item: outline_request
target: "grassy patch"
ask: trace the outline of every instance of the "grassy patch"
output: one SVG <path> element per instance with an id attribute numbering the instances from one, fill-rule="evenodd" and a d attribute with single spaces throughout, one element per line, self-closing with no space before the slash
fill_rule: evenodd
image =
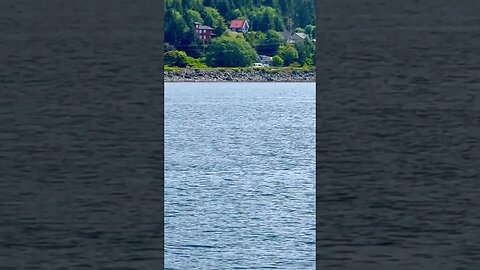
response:
<path id="1" fill-rule="evenodd" d="M 177 67 L 173 67 L 165 65 L 164 68 L 164 70 L 165 72 L 170 71 L 177 71 L 181 69 L 182 68 Z"/>

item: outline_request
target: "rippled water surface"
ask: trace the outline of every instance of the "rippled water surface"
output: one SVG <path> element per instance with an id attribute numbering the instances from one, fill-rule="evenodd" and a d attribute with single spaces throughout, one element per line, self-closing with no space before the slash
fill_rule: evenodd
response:
<path id="1" fill-rule="evenodd" d="M 311 83 L 170 83 L 166 85 L 165 102 L 165 269 L 313 269 L 315 265 L 315 104 L 315 85 Z"/>
<path id="2" fill-rule="evenodd" d="M 162 147 L 161 98 L 162 84 L 158 64 L 161 58 L 159 15 L 157 11 L 161 7 L 159 1 L 95 0 L 73 1 L 49 0 L 0 1 L 0 269 L 161 269 L 162 230 L 161 203 Z"/>
<path id="3" fill-rule="evenodd" d="M 473 270 L 480 269 L 480 81 L 480 36 L 480 1 L 423 1 L 340 0 L 321 2 L 322 37 L 320 41 L 318 98 L 318 150 L 317 169 L 319 185 L 318 192 L 318 265 L 323 269 L 468 269 Z"/>

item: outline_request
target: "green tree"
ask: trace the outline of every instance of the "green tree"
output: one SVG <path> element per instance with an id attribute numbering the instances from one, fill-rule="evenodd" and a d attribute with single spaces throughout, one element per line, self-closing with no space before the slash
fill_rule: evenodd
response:
<path id="1" fill-rule="evenodd" d="M 278 55 L 284 60 L 284 64 L 285 66 L 289 66 L 292 63 L 298 59 L 298 52 L 293 45 L 282 45 L 279 47 L 279 51 Z"/>
<path id="2" fill-rule="evenodd" d="M 260 32 L 251 31 L 247 32 L 245 36 L 245 40 L 254 48 L 256 49 L 259 44 L 262 40 L 266 39 L 266 34 L 265 34 L 261 32 Z"/>
<path id="3" fill-rule="evenodd" d="M 196 22 L 197 22 L 203 25 L 204 22 L 202 18 L 200 13 L 198 11 L 191 9 L 190 8 L 187 12 L 189 19 L 190 17 L 189 25 L 191 26 Z"/>
<path id="4" fill-rule="evenodd" d="M 305 30 L 299 27 L 297 27 L 294 32 L 297 33 L 304 33 L 305 31 Z"/>
<path id="5" fill-rule="evenodd" d="M 315 36 L 316 26 L 310 24 L 306 26 L 304 30 L 307 35 L 311 38 L 315 38 Z"/>
<path id="6" fill-rule="evenodd" d="M 170 9 L 172 9 L 178 12 L 183 13 L 183 9 L 182 0 L 166 0 L 165 5 L 165 10 Z"/>
<path id="7" fill-rule="evenodd" d="M 268 30 L 268 31 L 265 36 L 265 38 L 260 40 L 257 47 L 256 48 L 257 52 L 262 55 L 273 55 L 277 54 L 278 49 L 281 44 L 282 44 L 283 40 L 281 34 L 277 32 L 274 30 Z"/>
<path id="8" fill-rule="evenodd" d="M 214 34 L 219 35 L 221 35 L 227 28 L 226 24 L 224 19 L 216 9 L 211 7 L 205 7 L 202 15 L 205 24 L 214 28 Z"/>
<path id="9" fill-rule="evenodd" d="M 315 2 L 311 0 L 296 0 L 295 3 L 294 7 L 292 9 L 293 13 L 293 19 L 295 27 L 299 27 L 304 28 L 306 25 L 315 23 Z"/>
<path id="10" fill-rule="evenodd" d="M 313 65 L 313 61 L 315 52 L 315 47 L 310 39 L 310 38 L 307 37 L 304 43 L 296 43 L 295 46 L 296 51 L 297 49 L 298 55 L 298 63 L 302 65 Z"/>
<path id="11" fill-rule="evenodd" d="M 184 67 L 188 66 L 187 65 L 187 59 L 188 57 L 186 53 L 182 51 L 169 51 L 164 54 L 164 63 L 169 66 Z"/>
<path id="12" fill-rule="evenodd" d="M 280 67 L 284 65 L 284 61 L 279 55 L 275 55 L 272 59 L 272 64 L 277 67 Z"/>
<path id="13" fill-rule="evenodd" d="M 315 25 L 315 4 L 314 0 L 165 0 L 165 39 L 173 45 L 178 45 L 181 39 L 187 36 L 192 36 L 191 31 L 186 31 L 182 21 L 183 20 L 187 28 L 193 28 L 192 22 L 197 21 L 206 25 L 213 27 L 215 35 L 221 35 L 226 29 L 232 19 L 248 19 L 250 26 L 250 31 L 260 31 L 265 33 L 269 30 L 283 31 L 286 29 L 291 32 L 296 28 L 305 28 L 309 25 Z M 311 38 L 316 35 L 306 28 L 305 31 Z M 185 50 L 189 54 L 189 50 Z"/>
<path id="14" fill-rule="evenodd" d="M 240 9 L 237 9 L 233 10 L 233 17 L 235 17 L 231 19 L 241 18 L 239 17 L 243 16 L 243 14 L 241 10 Z"/>
<path id="15" fill-rule="evenodd" d="M 165 37 L 165 42 L 175 45 L 180 43 L 188 31 L 189 29 L 186 23 L 181 14 L 177 11 L 173 9 L 168 9 L 165 14 L 164 23 L 165 33 L 164 31 Z"/>
<path id="16" fill-rule="evenodd" d="M 215 6 L 221 16 L 225 18 L 231 19 L 233 16 L 233 12 L 234 8 L 233 7 L 233 2 L 232 4 L 231 0 L 217 0 Z"/>
<path id="17" fill-rule="evenodd" d="M 279 31 L 283 31 L 284 27 L 283 23 L 278 14 L 276 10 L 272 7 L 260 6 L 259 8 L 249 11 L 247 15 L 250 19 L 253 28 L 253 30 L 257 31 L 266 32 L 271 29 Z"/>
<path id="18" fill-rule="evenodd" d="M 257 56 L 254 49 L 250 45 L 242 36 L 232 37 L 226 35 L 213 39 L 207 49 L 206 55 L 205 56 L 207 65 L 213 67 L 243 67 L 251 65 Z"/>

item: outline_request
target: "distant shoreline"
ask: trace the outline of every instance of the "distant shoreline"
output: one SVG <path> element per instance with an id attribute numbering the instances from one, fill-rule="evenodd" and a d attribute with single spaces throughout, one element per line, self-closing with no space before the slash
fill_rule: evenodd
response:
<path id="1" fill-rule="evenodd" d="M 198 69 L 179 69 L 171 71 L 164 71 L 164 82 L 316 82 L 316 73 L 314 69 L 307 70 L 305 69 L 267 69 L 237 68 L 231 68 L 229 69 L 208 69 L 204 70 Z"/>

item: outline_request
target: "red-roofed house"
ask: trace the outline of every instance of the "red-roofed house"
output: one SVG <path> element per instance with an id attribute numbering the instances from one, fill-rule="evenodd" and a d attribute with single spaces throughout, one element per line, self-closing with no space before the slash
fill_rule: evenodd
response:
<path id="1" fill-rule="evenodd" d="M 205 43 L 209 43 L 215 34 L 212 33 L 214 29 L 208 26 L 201 26 L 199 23 L 195 22 L 195 29 L 200 38 Z"/>
<path id="2" fill-rule="evenodd" d="M 229 29 L 235 32 L 241 32 L 245 33 L 248 31 L 249 27 L 248 22 L 245 20 L 232 20 Z"/>

